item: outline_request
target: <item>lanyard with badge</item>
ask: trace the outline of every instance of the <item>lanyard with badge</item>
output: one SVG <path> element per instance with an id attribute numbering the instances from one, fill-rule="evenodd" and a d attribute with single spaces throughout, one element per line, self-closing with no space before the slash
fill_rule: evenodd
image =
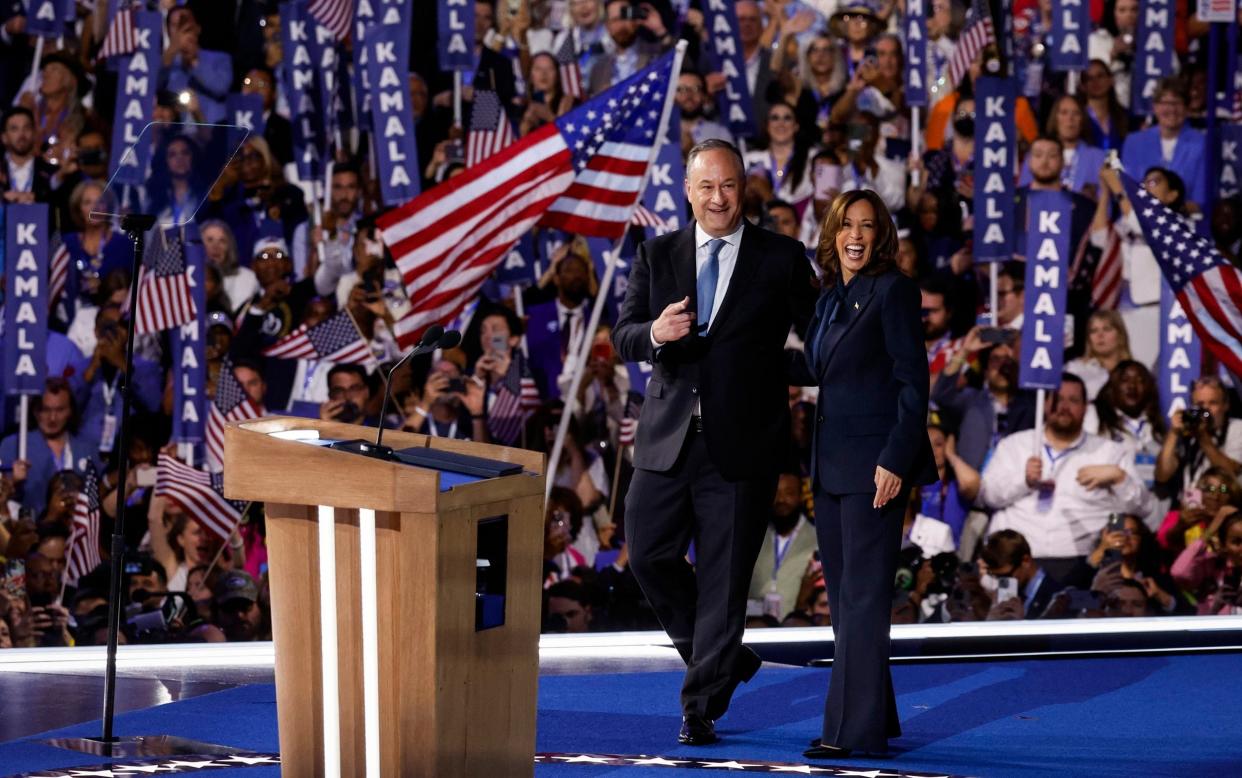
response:
<path id="1" fill-rule="evenodd" d="M 118 417 L 114 408 L 114 403 L 120 378 L 120 370 L 111 382 L 101 382 L 101 389 L 103 397 L 105 410 L 99 444 L 100 453 L 112 453 L 117 431 Z"/>
<path id="2" fill-rule="evenodd" d="M 783 539 L 780 535 L 774 535 L 774 561 L 772 573 L 772 581 L 776 580 L 781 566 L 798 532 L 798 527 L 797 524 L 788 537 Z"/>
<path id="3" fill-rule="evenodd" d="M 1131 419 L 1122 417 L 1128 431 L 1133 437 L 1135 441 L 1135 470 L 1148 489 L 1154 489 L 1155 483 L 1156 453 L 1150 451 L 1143 437 L 1143 433 L 1146 427 L 1146 419 L 1141 419 L 1134 423 Z"/>
<path id="4" fill-rule="evenodd" d="M 1085 439 L 1057 454 L 1046 442 L 1042 449 L 1050 462 L 1048 477 L 1041 479 L 1038 492 L 1037 509 L 1041 512 L 1046 512 L 1051 509 L 1056 486 L 1056 482 L 1059 466 L 1072 454 L 1081 448 L 1085 444 Z"/>
<path id="5" fill-rule="evenodd" d="M 437 423 L 434 419 L 429 419 L 429 435 L 433 437 L 456 438 L 457 434 L 458 426 L 457 420 L 452 421 L 448 427 L 446 434 L 441 435 L 438 430 Z"/>

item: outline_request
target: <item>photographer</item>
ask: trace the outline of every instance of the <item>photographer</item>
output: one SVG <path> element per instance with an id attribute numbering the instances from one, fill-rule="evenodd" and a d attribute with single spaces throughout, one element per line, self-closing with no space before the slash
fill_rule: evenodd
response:
<path id="1" fill-rule="evenodd" d="M 323 420 L 378 427 L 379 423 L 378 417 L 369 413 L 373 394 L 366 371 L 362 366 L 354 364 L 337 364 L 330 369 L 327 376 L 328 392 L 328 400 L 321 404 L 319 410 L 319 417 Z"/>
<path id="2" fill-rule="evenodd" d="M 421 397 L 411 391 L 406 404 L 406 418 L 403 428 L 434 437 L 442 437 L 485 442 L 489 440 L 484 410 L 485 390 L 477 378 L 464 379 L 461 370 L 455 362 L 444 359 L 434 365 L 425 382 Z"/>
<path id="3" fill-rule="evenodd" d="M 1228 418 L 1229 399 L 1222 381 L 1214 376 L 1203 376 L 1192 384 L 1191 407 L 1172 414 L 1171 433 L 1165 438 L 1156 462 L 1155 481 L 1167 491 L 1178 493 L 1196 483 L 1199 477 L 1210 467 L 1217 467 L 1235 480 L 1242 469 L 1242 420 Z"/>

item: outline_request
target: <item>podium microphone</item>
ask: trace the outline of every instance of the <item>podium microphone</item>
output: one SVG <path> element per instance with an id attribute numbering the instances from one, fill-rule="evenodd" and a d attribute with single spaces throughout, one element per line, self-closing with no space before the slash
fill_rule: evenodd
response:
<path id="1" fill-rule="evenodd" d="M 391 458 L 393 451 L 391 447 L 382 445 L 382 437 L 384 430 L 384 423 L 391 397 L 391 378 L 398 369 L 413 357 L 432 352 L 438 349 L 448 349 L 456 347 L 461 341 L 462 337 L 460 332 L 456 330 L 445 331 L 439 324 L 430 326 L 417 345 L 397 362 L 385 375 L 385 390 L 376 439 L 374 444 L 361 441 L 351 442 L 358 452 L 373 457 L 386 459 Z"/>

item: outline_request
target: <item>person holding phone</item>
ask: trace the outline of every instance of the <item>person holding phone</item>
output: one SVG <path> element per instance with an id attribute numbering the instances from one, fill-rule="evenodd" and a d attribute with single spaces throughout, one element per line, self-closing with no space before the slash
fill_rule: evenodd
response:
<path id="1" fill-rule="evenodd" d="M 443 358 L 434 365 L 426 380 L 420 397 L 414 396 L 404 427 L 429 436 L 488 442 L 488 435 L 484 409 L 485 391 L 476 378 L 465 379 L 461 369 L 456 363 Z"/>
<path id="2" fill-rule="evenodd" d="M 1204 531 L 1223 509 L 1242 507 L 1242 489 L 1229 473 L 1219 468 L 1210 467 L 1200 475 L 1194 486 L 1186 488 L 1181 495 L 1179 508 L 1169 511 L 1156 534 L 1158 542 L 1166 551 L 1169 558 L 1174 558 L 1191 543 L 1204 537 Z"/>
<path id="3" fill-rule="evenodd" d="M 522 445 L 526 438 L 525 420 L 530 406 L 542 404 L 542 397 L 532 377 L 525 355 L 520 349 L 522 327 L 520 319 L 508 308 L 496 307 L 476 314 L 481 317 L 478 335 L 482 354 L 475 363 L 473 374 L 469 380 L 486 391 L 487 432 L 491 441 L 505 445 Z"/>
<path id="4" fill-rule="evenodd" d="M 1153 614 L 1168 614 L 1183 610 L 1194 612 L 1181 600 L 1179 586 L 1165 570 L 1162 551 L 1152 531 L 1136 516 L 1112 514 L 1100 537 L 1097 547 L 1087 558 L 1086 565 L 1071 578 L 1070 584 L 1098 592 L 1110 592 L 1122 580 L 1138 582 L 1147 596 Z"/>
<path id="5" fill-rule="evenodd" d="M 842 758 L 855 751 L 882 753 L 901 732 L 888 664 L 888 642 L 894 582 L 907 504 L 912 488 L 936 482 L 937 472 L 926 428 L 929 382 L 917 283 L 896 270 L 897 232 L 883 199 L 871 189 L 841 193 L 827 213 L 816 257 L 824 285 L 805 340 L 805 360 L 794 365 L 793 382 L 819 385 L 813 468 L 816 526 L 837 649 L 826 700 L 821 735 L 803 755 L 813 759 Z"/>
<path id="6" fill-rule="evenodd" d="M 950 412 L 958 419 L 957 450 L 962 459 L 976 470 L 981 470 L 989 454 L 1001 439 L 1010 434 L 1033 427 L 1035 419 L 1035 393 L 1018 387 L 1017 338 L 1004 334 L 1012 331 L 976 326 L 964 336 L 961 347 L 946 362 L 931 391 L 931 400 L 940 410 Z M 974 359 L 981 365 L 982 381 L 970 380 L 966 368 L 968 361 Z"/>
<path id="7" fill-rule="evenodd" d="M 1233 504 L 1221 508 L 1205 531 L 1203 537 L 1192 542 L 1178 557 L 1174 563 L 1171 572 L 1173 578 L 1183 590 L 1193 595 L 1198 603 L 1198 615 L 1221 615 L 1242 613 L 1242 603 L 1239 599 L 1242 577 L 1242 512 Z"/>

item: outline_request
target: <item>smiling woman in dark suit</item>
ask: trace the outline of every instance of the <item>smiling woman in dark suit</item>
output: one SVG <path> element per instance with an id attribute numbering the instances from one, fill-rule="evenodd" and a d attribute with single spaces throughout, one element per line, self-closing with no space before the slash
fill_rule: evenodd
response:
<path id="1" fill-rule="evenodd" d="M 896 269 L 897 235 L 888 211 L 880 197 L 870 190 L 855 190 L 838 196 L 825 218 L 816 260 L 822 271 L 824 287 L 806 341 L 807 384 L 819 384 L 814 467 L 816 524 L 834 630 L 835 650 L 821 736 L 805 754 L 808 758 L 837 758 L 856 750 L 882 754 L 900 729 L 888 666 L 890 614 L 906 502 L 911 488 L 935 481 L 937 474 L 926 428 L 929 382 L 921 319 L 919 286 Z"/>

